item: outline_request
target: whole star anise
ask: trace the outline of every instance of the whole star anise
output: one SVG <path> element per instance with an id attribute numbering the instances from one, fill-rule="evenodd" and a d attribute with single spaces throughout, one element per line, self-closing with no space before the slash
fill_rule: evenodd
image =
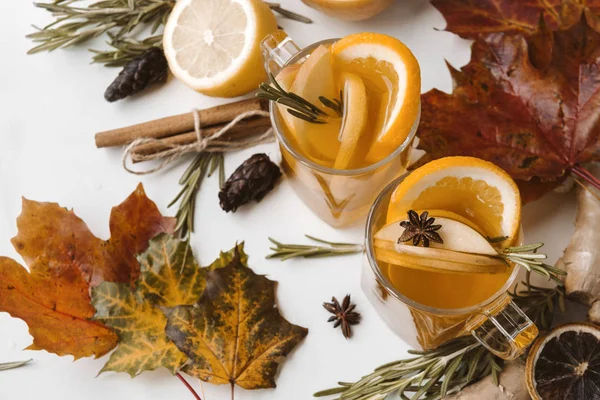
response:
<path id="1" fill-rule="evenodd" d="M 334 322 L 334 328 L 341 326 L 342 333 L 346 339 L 351 338 L 352 334 L 351 325 L 355 325 L 359 323 L 361 319 L 360 313 L 354 311 L 356 304 L 351 304 L 351 297 L 349 294 L 345 296 L 341 305 L 335 297 L 332 296 L 331 303 L 323 302 L 323 306 L 326 310 L 334 315 L 328 319 L 328 322 Z"/>
<path id="2" fill-rule="evenodd" d="M 408 221 L 403 221 L 399 224 L 405 229 L 398 241 L 398 243 L 406 242 L 412 240 L 414 246 L 418 246 L 429 247 L 431 241 L 439 243 L 443 243 L 443 239 L 441 237 L 436 231 L 440 229 L 443 225 L 433 225 L 435 218 L 428 218 L 428 211 L 424 211 L 419 217 L 418 213 L 413 210 L 408 210 Z"/>

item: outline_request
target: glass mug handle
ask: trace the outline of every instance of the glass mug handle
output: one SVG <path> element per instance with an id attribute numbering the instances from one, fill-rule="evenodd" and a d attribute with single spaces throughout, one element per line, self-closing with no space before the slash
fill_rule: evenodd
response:
<path id="1" fill-rule="evenodd" d="M 284 31 L 279 30 L 266 36 L 261 43 L 261 48 L 266 72 L 276 76 L 288 61 L 301 50 Z"/>
<path id="2" fill-rule="evenodd" d="M 503 359 L 508 360 L 513 360 L 520 356 L 531 344 L 538 334 L 538 328 L 518 306 L 511 299 L 499 310 L 485 311 L 473 318 L 469 325 L 468 329 L 473 336 L 485 347 L 494 354 Z"/>

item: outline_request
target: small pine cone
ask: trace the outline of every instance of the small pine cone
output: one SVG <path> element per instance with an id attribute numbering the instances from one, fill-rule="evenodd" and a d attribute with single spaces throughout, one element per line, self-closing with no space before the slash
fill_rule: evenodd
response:
<path id="1" fill-rule="evenodd" d="M 168 64 L 164 54 L 163 50 L 157 47 L 151 47 L 140 56 L 128 62 L 116 78 L 106 90 L 104 96 L 107 101 L 112 102 L 123 99 L 129 96 L 140 92 L 152 84 L 166 81 L 168 74 Z"/>
<path id="2" fill-rule="evenodd" d="M 269 192 L 274 188 L 275 184 L 282 174 L 278 166 L 272 162 L 266 154 L 255 154 L 241 164 L 229 178 L 221 190 L 219 194 L 220 205 L 223 210 L 235 212 L 237 208 L 247 203 L 252 200 L 258 202 Z"/>

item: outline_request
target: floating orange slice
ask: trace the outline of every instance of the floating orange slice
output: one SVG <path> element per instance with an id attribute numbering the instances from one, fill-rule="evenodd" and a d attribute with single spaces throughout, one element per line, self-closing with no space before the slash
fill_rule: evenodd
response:
<path id="1" fill-rule="evenodd" d="M 378 129 L 366 157 L 366 162 L 375 163 L 386 157 L 399 147 L 409 135 L 420 112 L 420 97 L 421 81 L 419 64 L 409 48 L 397 39 L 383 34 L 373 33 L 359 33 L 345 37 L 334 44 L 332 48 L 335 63 L 346 71 L 357 73 L 362 78 L 379 76 L 381 88 L 380 92 L 385 94 L 375 105 L 382 112 L 377 122 L 370 129 Z"/>

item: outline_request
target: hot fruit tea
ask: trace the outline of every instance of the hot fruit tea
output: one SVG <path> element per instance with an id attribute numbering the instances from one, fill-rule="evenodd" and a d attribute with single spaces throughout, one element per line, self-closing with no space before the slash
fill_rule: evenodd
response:
<path id="1" fill-rule="evenodd" d="M 420 70 L 416 60 L 408 48 L 395 38 L 380 34 L 360 33 L 335 41 L 328 41 L 310 48 L 303 57 L 296 57 L 277 74 L 276 81 L 281 89 L 319 109 L 314 118 L 298 115 L 297 108 L 290 107 L 287 101 L 279 101 L 274 108 L 276 113 L 276 126 L 282 147 L 284 169 L 291 178 L 296 192 L 318 215 L 334 226 L 342 226 L 365 215 L 376 195 L 385 185 L 405 171 L 410 149 L 409 145 L 416 128 L 420 107 Z"/>

